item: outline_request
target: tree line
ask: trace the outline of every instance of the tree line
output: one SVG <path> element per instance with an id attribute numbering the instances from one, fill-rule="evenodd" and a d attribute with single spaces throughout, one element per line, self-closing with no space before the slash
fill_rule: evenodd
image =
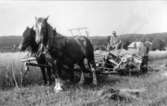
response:
<path id="1" fill-rule="evenodd" d="M 147 40 L 152 42 L 153 46 L 152 44 L 152 50 L 165 50 L 165 49 L 167 46 L 167 33 L 155 33 L 151 34 L 126 34 L 118 35 L 119 39 L 123 42 L 126 43 L 130 43 L 136 41 L 143 41 Z M 14 51 L 18 51 L 17 47 L 19 44 L 21 40 L 21 36 L 1 36 L 0 39 L 0 52 L 4 52 L 9 51 L 7 52 Z M 107 35 L 105 36 L 90 36 L 89 39 L 91 40 L 94 47 L 96 49 L 98 48 L 105 49 L 106 46 L 108 42 L 108 37 Z"/>

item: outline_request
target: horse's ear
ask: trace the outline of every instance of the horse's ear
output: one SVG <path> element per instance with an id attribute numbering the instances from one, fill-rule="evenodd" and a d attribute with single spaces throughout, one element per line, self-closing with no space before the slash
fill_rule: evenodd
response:
<path id="1" fill-rule="evenodd" d="M 38 19 L 35 15 L 35 21 L 39 20 Z"/>
<path id="2" fill-rule="evenodd" d="M 26 29 L 30 29 L 28 25 L 26 28 Z"/>
<path id="3" fill-rule="evenodd" d="M 47 21 L 49 17 L 48 15 L 45 19 Z"/>
<path id="4" fill-rule="evenodd" d="M 57 35 L 57 33 L 56 28 L 54 28 L 54 32 L 55 34 L 53 35 Z"/>
<path id="5" fill-rule="evenodd" d="M 31 29 L 35 28 L 34 27 L 34 25 L 30 26 Z"/>

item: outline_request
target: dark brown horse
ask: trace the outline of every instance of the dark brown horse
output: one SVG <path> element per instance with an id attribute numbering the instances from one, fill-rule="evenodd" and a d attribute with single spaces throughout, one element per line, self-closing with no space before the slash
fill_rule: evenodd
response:
<path id="1" fill-rule="evenodd" d="M 94 56 L 93 47 L 90 41 L 85 37 L 76 37 L 72 38 L 66 37 L 58 33 L 53 29 L 51 25 L 48 24 L 47 19 L 49 18 L 36 18 L 35 29 L 36 27 L 36 37 L 35 39 L 37 44 L 40 44 L 42 49 L 41 50 L 40 48 L 41 52 L 48 51 L 44 53 L 50 54 L 53 59 L 56 59 L 56 63 L 58 70 L 58 75 L 61 76 L 61 71 L 62 65 L 66 65 L 71 69 L 73 69 L 74 64 L 78 64 L 80 67 L 82 72 L 89 72 L 86 67 L 85 64 L 87 63 L 90 68 L 91 71 L 93 76 L 93 84 L 97 85 L 97 81 L 95 71 L 96 67 L 95 65 Z M 84 76 L 82 73 L 80 83 L 84 83 L 83 82 L 82 78 L 84 78 Z M 87 60 L 89 61 L 86 61 Z"/>
<path id="2" fill-rule="evenodd" d="M 44 54 L 39 54 L 39 55 L 37 54 L 38 50 L 38 46 L 39 47 L 35 41 L 35 32 L 33 28 L 31 28 L 27 27 L 23 33 L 23 37 L 21 42 L 19 46 L 19 50 L 22 51 L 28 50 L 32 53 L 31 54 L 35 56 L 38 64 L 41 64 L 48 65 L 48 62 L 47 62 Z M 51 84 L 51 71 L 50 67 L 47 67 L 47 71 L 46 72 L 44 67 L 40 67 L 42 74 L 44 82 L 44 84 L 47 84 L 47 76 L 45 75 L 48 75 L 49 84 Z"/>

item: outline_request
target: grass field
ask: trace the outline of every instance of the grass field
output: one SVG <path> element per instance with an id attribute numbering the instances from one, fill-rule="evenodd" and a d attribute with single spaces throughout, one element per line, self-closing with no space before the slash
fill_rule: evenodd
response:
<path id="1" fill-rule="evenodd" d="M 11 106 L 22 106 L 37 105 L 43 106 L 47 105 L 52 106 L 88 106 L 128 106 L 167 106 L 167 69 L 166 65 L 167 59 L 167 51 L 161 52 L 157 51 L 155 52 L 150 52 L 150 61 L 149 65 L 159 71 L 153 71 L 143 75 L 135 76 L 122 76 L 116 75 L 102 76 L 98 76 L 99 83 L 97 87 L 90 85 L 86 84 L 82 86 L 72 84 L 66 84 L 64 91 L 55 94 L 53 90 L 54 85 L 50 86 L 41 86 L 41 74 L 39 68 L 30 68 L 31 70 L 25 77 L 24 81 L 21 81 L 22 73 L 24 73 L 23 64 L 18 59 L 26 55 L 23 53 L 1 53 L 0 56 L 0 87 L 2 88 L 0 91 L 0 105 Z M 145 91 L 139 94 L 137 100 L 120 100 L 122 99 L 115 100 L 108 97 L 101 94 L 103 92 L 111 88 L 119 89 L 122 88 L 145 89 Z M 15 85 L 13 78 L 13 73 L 16 74 L 16 79 L 18 83 L 19 88 L 14 87 Z"/>

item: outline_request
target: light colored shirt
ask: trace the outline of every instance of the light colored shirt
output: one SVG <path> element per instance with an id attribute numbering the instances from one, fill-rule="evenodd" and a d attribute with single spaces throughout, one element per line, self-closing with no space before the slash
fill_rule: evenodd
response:
<path id="1" fill-rule="evenodd" d="M 107 50 L 114 49 L 118 49 L 118 44 L 119 46 L 120 41 L 117 37 L 111 36 L 107 46 Z"/>
<path id="2" fill-rule="evenodd" d="M 145 56 L 149 55 L 148 54 L 148 49 L 147 51 L 148 48 L 144 45 L 143 41 L 138 47 L 137 49 L 138 51 L 138 55 L 142 57 Z"/>

